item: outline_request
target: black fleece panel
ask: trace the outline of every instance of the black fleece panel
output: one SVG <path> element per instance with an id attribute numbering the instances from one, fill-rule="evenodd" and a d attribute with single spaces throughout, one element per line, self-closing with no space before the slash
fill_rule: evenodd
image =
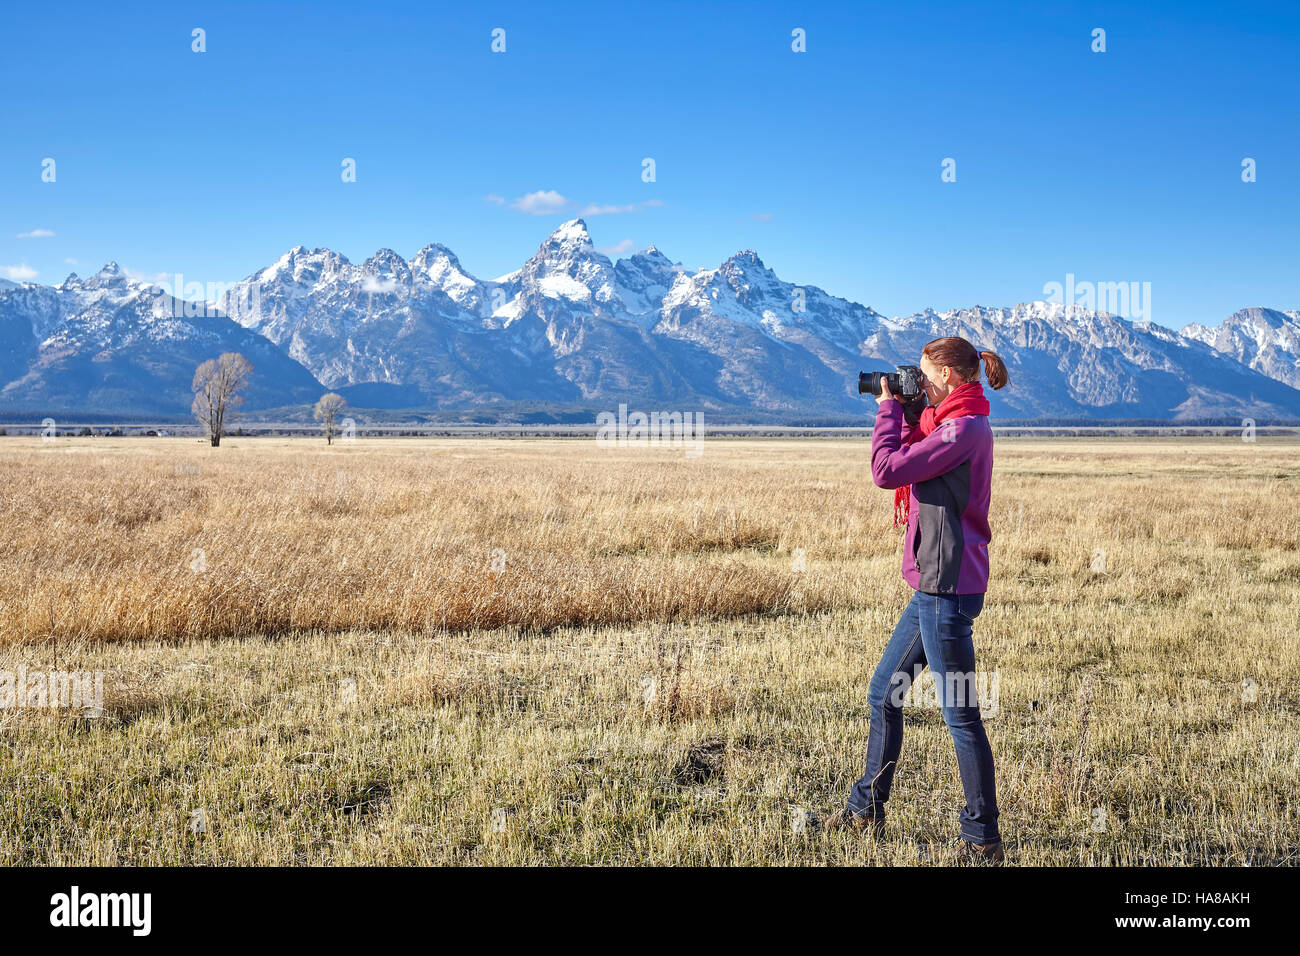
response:
<path id="1" fill-rule="evenodd" d="M 919 505 L 914 556 L 920 578 L 919 589 L 928 593 L 945 594 L 956 593 L 964 546 L 964 537 L 961 518 L 968 504 L 970 488 L 970 463 L 965 462 L 947 473 L 913 485 L 913 492 Z"/>

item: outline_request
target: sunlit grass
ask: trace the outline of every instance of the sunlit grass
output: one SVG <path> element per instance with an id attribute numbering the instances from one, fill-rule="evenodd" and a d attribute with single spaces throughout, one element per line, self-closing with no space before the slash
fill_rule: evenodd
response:
<path id="1" fill-rule="evenodd" d="M 962 797 L 951 744 L 937 711 L 912 710 L 885 838 L 795 833 L 792 811 L 834 809 L 861 768 L 867 680 L 908 593 L 897 572 L 899 537 L 889 527 L 891 496 L 870 486 L 864 441 L 710 441 L 698 461 L 660 451 L 604 450 L 587 441 L 387 440 L 342 444 L 231 438 L 215 450 L 184 440 L 0 439 L 6 533 L 0 547 L 0 668 L 105 670 L 105 716 L 0 710 L 0 863 L 948 863 Z M 1300 782 L 1300 648 L 1300 444 L 1213 441 L 1015 441 L 998 442 L 992 588 L 975 632 L 979 668 L 999 674 L 999 713 L 989 718 L 1006 839 L 1016 861 L 1053 864 L 1295 862 L 1300 819 L 1290 800 Z"/>

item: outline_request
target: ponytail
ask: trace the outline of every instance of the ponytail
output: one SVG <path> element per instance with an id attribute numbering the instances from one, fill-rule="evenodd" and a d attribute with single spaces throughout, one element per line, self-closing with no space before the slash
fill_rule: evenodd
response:
<path id="1" fill-rule="evenodd" d="M 993 389 L 1000 389 L 1009 384 L 1009 376 L 1005 364 L 997 354 L 989 350 L 981 350 L 978 355 L 983 359 L 986 378 Z"/>

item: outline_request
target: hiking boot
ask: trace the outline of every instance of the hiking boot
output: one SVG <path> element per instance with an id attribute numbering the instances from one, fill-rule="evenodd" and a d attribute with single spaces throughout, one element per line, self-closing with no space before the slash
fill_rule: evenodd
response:
<path id="1" fill-rule="evenodd" d="M 1005 857 L 1002 843 L 999 841 L 994 843 L 980 844 L 969 841 L 963 838 L 961 841 L 964 855 L 968 861 L 996 866 L 1001 864 Z"/>
<path id="2" fill-rule="evenodd" d="M 877 837 L 882 835 L 884 830 L 884 817 L 860 814 L 846 807 L 834 813 L 817 819 L 819 828 L 829 831 L 840 830 L 866 831 Z"/>

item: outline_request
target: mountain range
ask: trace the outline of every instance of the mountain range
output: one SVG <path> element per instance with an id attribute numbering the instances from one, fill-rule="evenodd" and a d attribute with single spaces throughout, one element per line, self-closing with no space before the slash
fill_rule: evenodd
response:
<path id="1" fill-rule="evenodd" d="M 1169 420 L 1252 417 L 1264 421 L 1300 420 L 1300 312 L 1248 307 L 1213 328 L 1191 324 L 1180 331 L 1077 306 L 1043 302 L 887 317 L 866 306 L 780 279 L 751 249 L 737 253 L 714 269 L 687 270 L 653 247 L 614 262 L 596 249 L 581 218 L 558 226 L 518 270 L 489 281 L 471 275 L 448 247 L 430 243 L 409 260 L 386 248 L 358 264 L 329 249 L 296 247 L 209 302 L 181 301 L 160 287 L 132 278 L 112 262 L 87 280 L 73 274 L 57 286 L 0 281 L 0 411 L 184 415 L 195 365 L 224 351 L 241 351 L 255 366 L 245 409 L 282 409 L 312 402 L 326 391 L 339 391 L 357 408 L 446 410 L 520 408 L 612 409 L 621 401 L 643 409 L 704 411 L 716 420 L 861 419 L 875 411 L 856 392 L 857 372 L 916 362 L 922 345 L 939 335 L 959 335 L 1004 357 L 1013 385 L 990 394 L 994 415 L 1012 419 Z"/>

